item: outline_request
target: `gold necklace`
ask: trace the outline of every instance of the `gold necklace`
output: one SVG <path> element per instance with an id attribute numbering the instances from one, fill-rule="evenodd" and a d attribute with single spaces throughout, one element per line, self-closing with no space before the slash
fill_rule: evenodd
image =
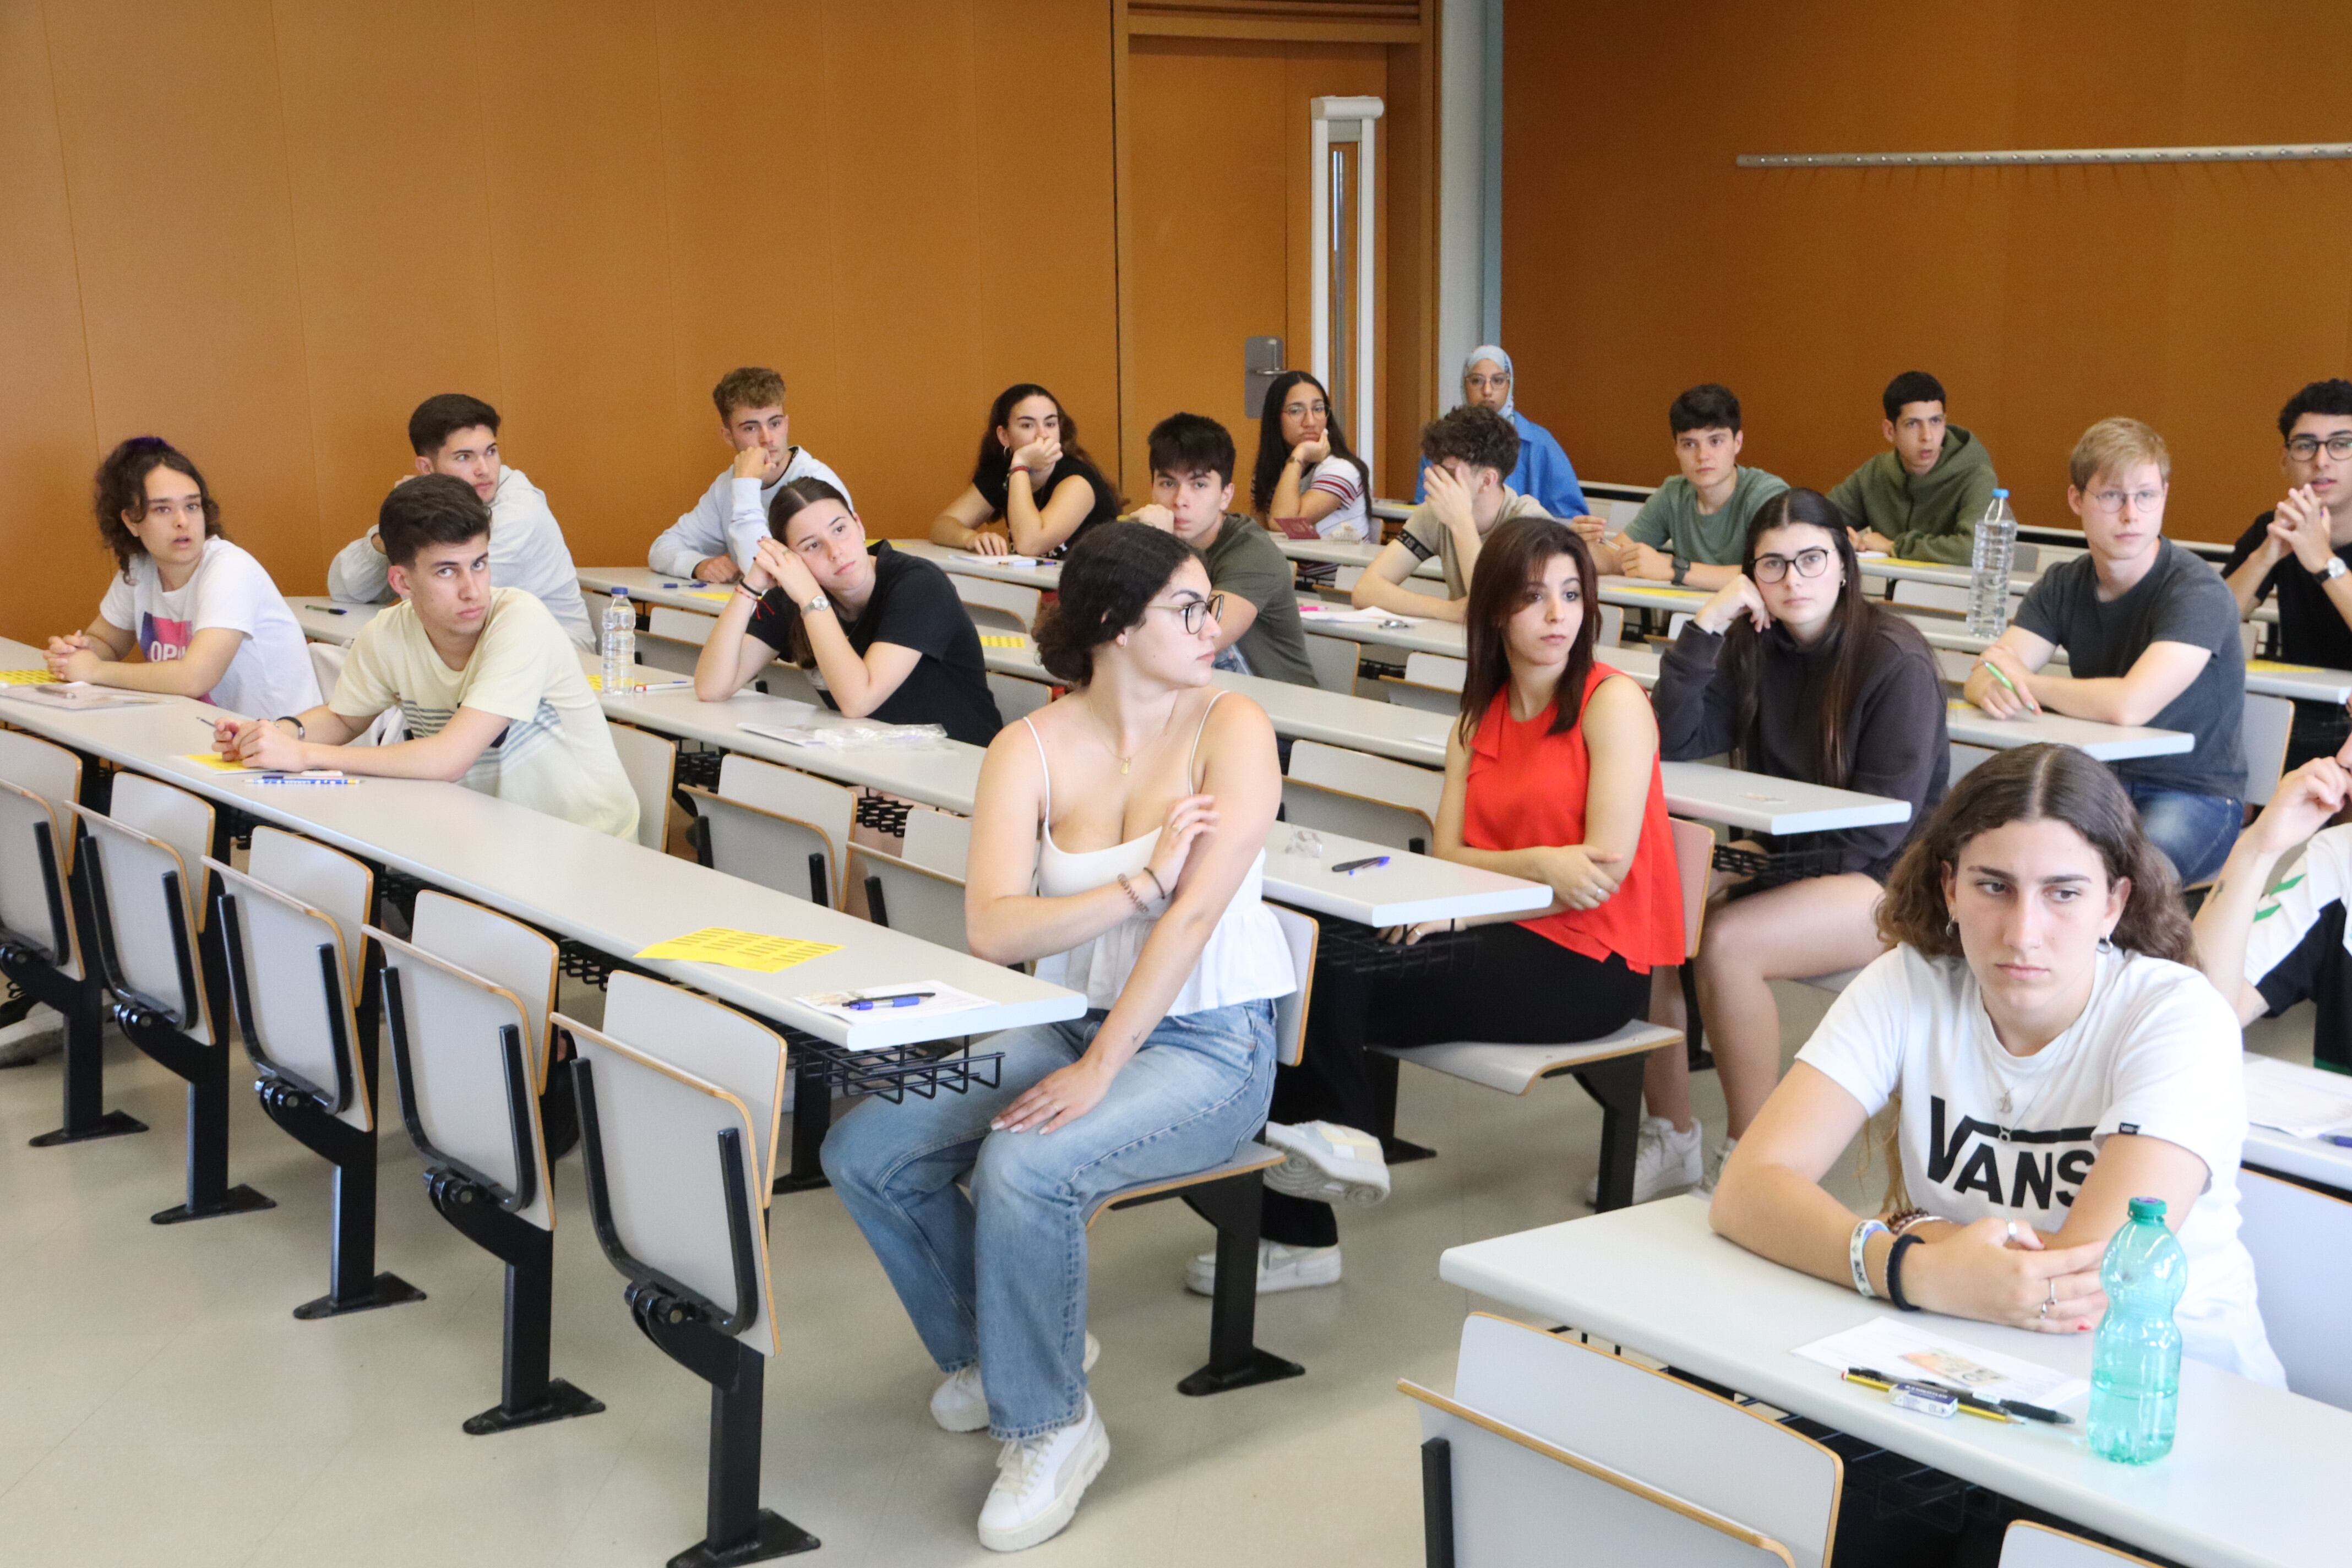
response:
<path id="1" fill-rule="evenodd" d="M 1120 772 L 1123 777 L 1130 773 L 1133 755 L 1120 753 L 1111 740 L 1112 729 L 1089 709 L 1089 713 L 1094 719 L 1101 733 L 1098 737 L 1108 752 L 1120 763 Z M 1175 702 L 1171 700 L 1168 717 L 1164 719 L 1160 731 L 1155 733 L 1145 745 L 1154 743 L 1164 735 L 1172 719 Z"/>

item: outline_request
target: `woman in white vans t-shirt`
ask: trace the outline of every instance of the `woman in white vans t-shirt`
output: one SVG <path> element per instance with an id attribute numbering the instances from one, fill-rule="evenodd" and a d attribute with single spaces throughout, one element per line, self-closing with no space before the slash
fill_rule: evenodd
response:
<path id="1" fill-rule="evenodd" d="M 1714 1227 L 1753 1252 L 1902 1306 L 2062 1334 L 2094 1329 L 2105 1310 L 2098 1265 L 2133 1196 L 2158 1196 L 2189 1262 L 2189 1289 L 2176 1313 L 2187 1354 L 2270 1384 L 2285 1381 L 2257 1312 L 2252 1263 L 2238 1237 L 2237 1170 L 2246 1125 L 2237 1019 L 2190 961 L 2191 934 L 2168 864 L 2146 840 L 2128 798 L 2105 767 L 2069 746 L 2036 745 L 2002 752 L 1957 784 L 1892 872 L 1878 918 L 1893 948 L 1842 994 L 1726 1165 L 1712 1207 Z M 1895 1108 L 1887 1213 L 1857 1216 L 1819 1182 L 1869 1119 L 1892 1102 Z"/>
<path id="2" fill-rule="evenodd" d="M 218 507 L 192 461 L 160 437 L 138 437 L 121 443 L 99 467 L 94 486 L 99 532 L 120 566 L 88 628 L 50 639 L 46 654 L 49 669 L 60 679 L 204 700 L 236 714 L 265 719 L 305 711 L 323 700 L 299 626 L 264 567 L 250 554 L 221 535 Z"/>

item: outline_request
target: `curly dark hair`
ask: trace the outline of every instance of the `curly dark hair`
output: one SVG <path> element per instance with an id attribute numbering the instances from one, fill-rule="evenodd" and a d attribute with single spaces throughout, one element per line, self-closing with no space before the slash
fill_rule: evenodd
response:
<path id="1" fill-rule="evenodd" d="M 2172 865 L 2146 837 L 2132 801 L 2108 767 L 2072 746 L 2041 743 L 2005 751 L 1979 765 L 1957 784 L 1911 842 L 1889 876 L 1878 913 L 1878 933 L 1886 942 L 1907 944 L 1927 957 L 1960 956 L 1961 948 L 1943 890 L 1943 875 L 1971 839 L 2013 822 L 2063 821 L 2100 853 L 2110 883 L 2128 878 L 2131 890 L 2111 940 L 2117 947 L 2182 963 L 2195 963 L 2193 936 Z"/>
<path id="2" fill-rule="evenodd" d="M 1077 540 L 1063 561 L 1055 601 L 1041 614 L 1034 631 L 1037 655 L 1048 671 L 1073 687 L 1083 687 L 1091 680 L 1094 650 L 1141 622 L 1146 607 L 1184 563 L 1196 558 L 1191 548 L 1172 534 L 1141 522 L 1114 521 L 1096 525 Z"/>
<path id="3" fill-rule="evenodd" d="M 1473 468 L 1490 468 L 1506 479 L 1517 468 L 1521 441 L 1513 423 L 1492 410 L 1464 404 L 1423 426 L 1421 443 L 1423 456 L 1433 466 L 1453 458 Z"/>
<path id="4" fill-rule="evenodd" d="M 219 508 L 203 477 L 190 459 L 163 437 L 139 435 L 121 442 L 99 465 L 93 481 L 93 508 L 101 540 L 117 560 L 119 569 L 127 574 L 133 561 L 146 551 L 124 519 L 143 519 L 146 511 L 145 479 L 159 466 L 183 475 L 194 483 L 199 493 L 207 538 L 224 537 Z"/>

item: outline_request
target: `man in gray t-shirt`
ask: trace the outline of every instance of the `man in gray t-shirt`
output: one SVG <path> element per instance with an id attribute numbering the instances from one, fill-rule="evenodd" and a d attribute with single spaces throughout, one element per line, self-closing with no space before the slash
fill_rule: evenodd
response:
<path id="1" fill-rule="evenodd" d="M 1971 672 L 1965 693 L 1975 705 L 2001 719 L 2041 709 L 2113 724 L 2187 731 L 2196 743 L 2186 752 L 2119 761 L 2111 764 L 2133 797 L 2148 837 L 2171 858 L 2185 885 L 2207 879 L 2221 866 L 2241 826 L 2246 767 L 2242 740 L 2245 668 L 2234 598 L 2213 567 L 2159 533 L 2168 486 L 2168 455 L 2158 433 L 2136 420 L 2108 419 L 2090 427 L 2073 454 L 2069 503 L 2082 521 L 2089 552 L 2046 572 L 2022 602 L 2014 622 Z M 2070 674 L 2055 675 L 2043 668 L 2060 647 L 2069 655 Z"/>

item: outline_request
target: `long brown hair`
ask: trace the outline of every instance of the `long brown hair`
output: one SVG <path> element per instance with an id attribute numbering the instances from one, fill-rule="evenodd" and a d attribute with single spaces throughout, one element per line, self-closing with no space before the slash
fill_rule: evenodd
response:
<path id="1" fill-rule="evenodd" d="M 1854 700 L 1874 660 L 1874 646 L 1883 635 L 1916 644 L 1920 658 L 1932 658 L 1923 637 L 1913 625 L 1873 604 L 1866 595 L 1843 513 L 1822 495 L 1810 489 L 1791 489 L 1768 500 L 1750 520 L 1740 570 L 1753 581 L 1759 542 L 1768 531 L 1807 525 L 1822 531 L 1832 540 L 1841 579 L 1837 598 L 1818 647 L 1831 663 L 1816 714 L 1815 752 L 1809 783 L 1843 789 L 1850 783 L 1853 761 Z M 1718 665 L 1737 696 L 1733 765 L 1748 768 L 1760 751 L 1759 708 L 1762 634 L 1743 616 L 1727 630 Z"/>
<path id="2" fill-rule="evenodd" d="M 987 426 L 980 440 L 971 483 L 985 493 L 992 485 L 1000 489 L 1008 480 L 1013 452 L 997 438 L 996 430 L 1008 426 L 1012 412 L 1018 404 L 1033 396 L 1043 396 L 1054 404 L 1059 421 L 1059 439 L 1064 459 L 1074 459 L 1099 474 L 1100 468 L 1080 445 L 1076 421 L 1049 389 L 1038 384 L 1022 383 L 1006 387 L 992 403 Z"/>
<path id="3" fill-rule="evenodd" d="M 1956 784 L 1905 851 L 1889 876 L 1876 921 L 1882 941 L 1908 945 L 1928 957 L 1959 956 L 1962 951 L 1943 889 L 1945 868 L 1957 868 L 1961 849 L 1973 838 L 2013 822 L 2056 821 L 2068 825 L 2100 854 L 2109 883 L 2129 878 L 2130 892 L 2111 940 L 2119 948 L 2182 963 L 2195 963 L 2193 934 L 2170 861 L 2147 840 L 2129 795 L 2106 766 L 2070 745 L 2042 743 L 2004 751 L 1980 764 Z"/>
<path id="4" fill-rule="evenodd" d="M 1468 655 L 1458 731 L 1466 747 L 1483 717 L 1510 679 L 1507 624 L 1525 605 L 1528 581 L 1544 571 L 1550 557 L 1566 553 L 1576 564 L 1582 614 L 1557 691 L 1555 717 L 1549 733 L 1566 732 L 1578 722 L 1591 667 L 1597 630 L 1597 578 L 1591 556 L 1582 538 L 1565 522 L 1540 515 L 1526 515 L 1498 524 L 1484 542 L 1469 588 L 1464 619 Z"/>
<path id="5" fill-rule="evenodd" d="M 1270 383 L 1265 396 L 1251 489 L 1251 509 L 1268 523 L 1276 488 L 1292 448 L 1282 436 L 1282 406 L 1292 388 L 1307 384 L 1329 405 L 1328 393 L 1310 372 L 1290 369 Z M 1335 408 L 1330 410 L 1325 436 L 1332 455 L 1355 467 L 1366 495 L 1370 494 L 1369 467 L 1351 450 Z"/>

